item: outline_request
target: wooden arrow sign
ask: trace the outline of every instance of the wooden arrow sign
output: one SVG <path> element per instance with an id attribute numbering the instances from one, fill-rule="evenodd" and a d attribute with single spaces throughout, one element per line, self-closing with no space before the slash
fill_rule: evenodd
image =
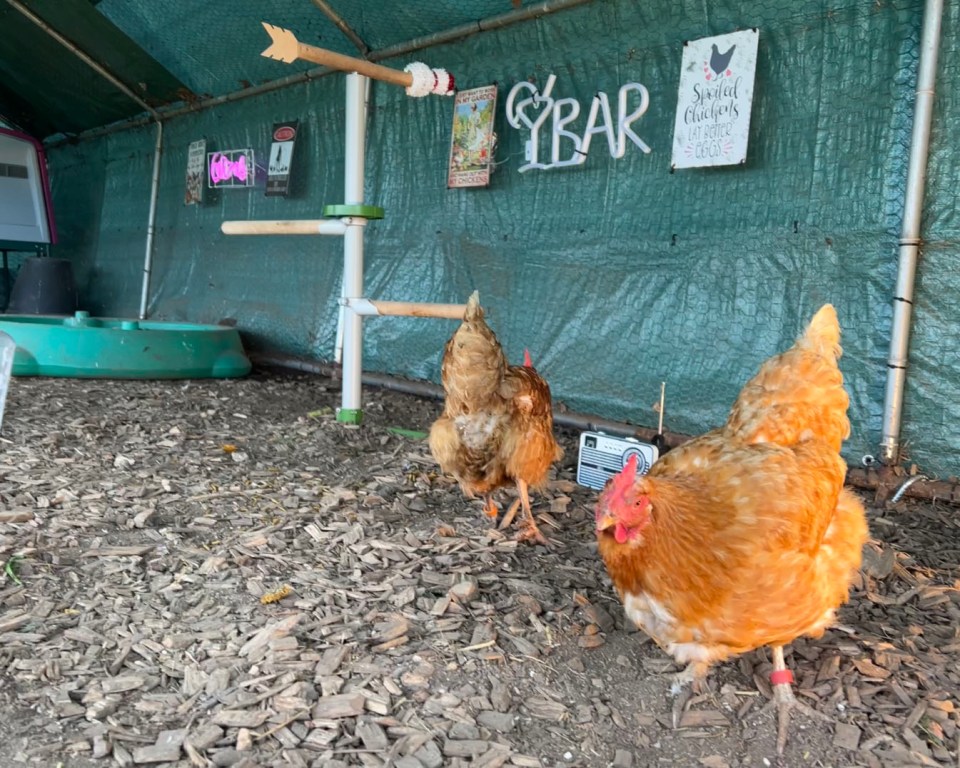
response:
<path id="1" fill-rule="evenodd" d="M 297 60 L 308 61 L 342 71 L 353 72 L 375 79 L 406 87 L 413 85 L 413 75 L 407 72 L 396 70 L 364 60 L 348 56 L 314 46 L 299 42 L 292 31 L 263 22 L 263 26 L 271 38 L 272 44 L 260 55 L 286 63 L 291 63 Z"/>
<path id="2" fill-rule="evenodd" d="M 271 38 L 272 44 L 260 55 L 286 63 L 302 60 L 308 61 L 346 72 L 355 72 L 364 76 L 404 87 L 408 95 L 417 97 L 429 94 L 450 95 L 454 90 L 454 77 L 442 69 L 433 69 L 420 62 L 411 63 L 402 71 L 299 42 L 291 31 L 263 22 L 263 26 Z"/>

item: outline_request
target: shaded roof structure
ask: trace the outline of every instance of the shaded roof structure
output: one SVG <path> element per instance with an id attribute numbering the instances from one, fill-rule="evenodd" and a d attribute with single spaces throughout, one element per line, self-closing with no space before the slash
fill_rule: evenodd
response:
<path id="1" fill-rule="evenodd" d="M 270 44 L 260 21 L 295 30 L 299 41 L 345 54 L 377 60 L 488 28 L 546 13 L 546 3 L 527 0 L 414 0 L 402 3 L 373 3 L 351 0 L 237 0 L 226 5 L 218 0 L 172 0 L 160 4 L 151 0 L 2 0 L 0 12 L 0 120 L 43 140 L 58 135 L 68 137 L 140 116 L 189 108 L 205 101 L 264 89 L 279 80 L 287 81 L 311 69 L 310 63 L 298 62 L 280 70 L 274 62 L 256 55 Z M 580 4 L 585 0 L 549 3 L 549 10 Z"/>

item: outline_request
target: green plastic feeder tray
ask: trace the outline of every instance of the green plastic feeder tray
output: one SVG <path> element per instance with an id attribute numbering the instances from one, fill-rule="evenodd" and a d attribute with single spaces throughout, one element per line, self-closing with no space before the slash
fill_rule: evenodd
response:
<path id="1" fill-rule="evenodd" d="M 251 363 L 244 353 L 238 332 L 233 328 L 211 325 L 90 317 L 89 313 L 78 311 L 71 317 L 40 315 L 0 315 L 0 329 L 10 335 L 16 343 L 12 374 L 16 376 L 43 376 L 89 378 L 149 379 L 226 378 L 245 376 L 251 369 Z"/>

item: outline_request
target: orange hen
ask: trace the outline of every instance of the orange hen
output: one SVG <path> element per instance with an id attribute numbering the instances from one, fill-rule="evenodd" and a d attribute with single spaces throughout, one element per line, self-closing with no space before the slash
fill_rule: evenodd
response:
<path id="1" fill-rule="evenodd" d="M 549 386 L 530 364 L 528 356 L 524 366 L 509 366 L 496 336 L 486 323 L 476 290 L 469 298 L 463 322 L 445 346 L 441 370 L 441 378 L 445 393 L 444 411 L 431 427 L 429 441 L 431 452 L 444 471 L 453 475 L 467 496 L 483 495 L 485 499 L 484 510 L 494 518 L 498 512 L 491 496 L 496 489 L 516 483 L 518 498 L 504 516 L 503 528 L 513 519 L 518 505 L 522 505 L 526 522 L 519 538 L 546 542 L 533 517 L 528 490 L 545 486 L 551 464 L 562 457 L 562 451 L 553 437 L 552 404 Z"/>
<path id="2" fill-rule="evenodd" d="M 849 433 L 848 398 L 837 363 L 841 354 L 839 326 L 834 308 L 827 304 L 816 315 L 792 349 L 767 361 L 740 394 L 724 426 L 677 447 L 657 461 L 646 476 L 637 477 L 635 460 L 603 490 L 596 513 L 599 552 L 630 618 L 680 663 L 689 665 L 680 678 L 701 685 L 711 664 L 762 646 L 772 645 L 774 703 L 779 713 L 778 750 L 784 750 L 790 708 L 799 707 L 821 716 L 793 699 L 790 673 L 784 665 L 782 646 L 803 635 L 819 637 L 833 621 L 835 609 L 847 600 L 850 581 L 858 568 L 868 531 L 863 506 L 855 495 L 843 488 L 846 466 L 838 451 Z"/>

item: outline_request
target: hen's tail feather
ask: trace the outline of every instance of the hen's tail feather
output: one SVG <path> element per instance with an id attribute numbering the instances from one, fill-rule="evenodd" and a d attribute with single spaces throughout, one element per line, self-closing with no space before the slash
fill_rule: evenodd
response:
<path id="1" fill-rule="evenodd" d="M 479 302 L 479 291 L 474 289 L 468 300 L 464 316 L 464 321 L 473 321 L 484 318 L 483 310 Z"/>
<path id="2" fill-rule="evenodd" d="M 825 304 L 813 317 L 803 335 L 799 341 L 798 346 L 806 347 L 824 356 L 829 356 L 836 360 L 842 356 L 842 348 L 840 344 L 840 326 L 835 308 L 830 304 Z"/>

